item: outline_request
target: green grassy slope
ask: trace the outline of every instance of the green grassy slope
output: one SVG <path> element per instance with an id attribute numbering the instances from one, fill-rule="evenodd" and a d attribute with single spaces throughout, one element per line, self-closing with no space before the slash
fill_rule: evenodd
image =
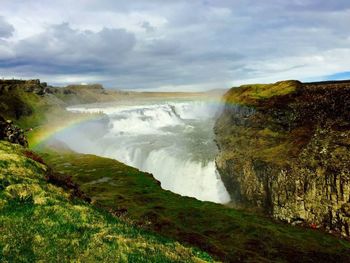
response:
<path id="1" fill-rule="evenodd" d="M 52 153 L 44 155 L 44 159 L 57 171 L 63 174 L 72 176 L 74 181 L 78 183 L 86 194 L 92 198 L 94 204 L 98 205 L 115 214 L 145 228 L 188 244 L 195 245 L 225 261 L 235 262 L 239 261 L 250 262 L 292 262 L 297 259 L 301 262 L 343 262 L 350 261 L 350 243 L 335 238 L 315 230 L 300 228 L 274 222 L 267 218 L 239 211 L 220 205 L 208 202 L 202 202 L 192 198 L 182 197 L 176 194 L 161 189 L 158 182 L 149 174 L 138 171 L 114 160 L 95 156 L 69 153 L 63 154 Z"/>
<path id="2" fill-rule="evenodd" d="M 24 156 L 22 147 L 5 142 L 0 142 L 0 262 L 99 262 L 197 262 L 212 261 L 208 255 L 195 249 L 185 247 L 176 242 L 167 239 L 147 232 L 115 217 L 71 196 L 67 191 L 48 183 L 45 179 L 47 167 Z"/>
<path id="3" fill-rule="evenodd" d="M 277 82 L 273 84 L 261 84 L 243 85 L 238 88 L 232 88 L 225 94 L 224 99 L 227 104 L 241 104 L 245 105 L 258 106 L 263 103 L 268 101 L 273 98 L 277 98 L 282 96 L 286 96 L 286 95 L 295 93 L 301 85 L 300 81 L 291 80 L 287 81 L 283 81 Z"/>

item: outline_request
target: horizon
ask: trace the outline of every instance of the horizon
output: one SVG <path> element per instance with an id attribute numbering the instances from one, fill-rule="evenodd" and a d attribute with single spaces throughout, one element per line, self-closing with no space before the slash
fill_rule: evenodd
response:
<path id="1" fill-rule="evenodd" d="M 337 79 L 335 78 L 322 80 L 306 81 L 295 80 L 291 79 L 287 80 L 281 80 L 274 82 L 247 83 L 243 83 L 239 85 L 226 88 L 214 88 L 206 90 L 193 90 L 195 91 L 187 90 L 171 90 L 167 91 L 143 88 L 137 89 L 125 89 L 114 87 L 107 87 L 100 83 L 93 83 L 95 82 L 89 83 L 68 83 L 61 85 L 53 85 L 50 83 L 43 81 L 39 79 L 26 79 L 6 78 L 8 79 L 3 78 L 0 80 L 5 81 L 32 81 L 38 80 L 42 83 L 45 82 L 49 86 L 56 88 L 66 88 L 70 86 L 88 86 L 101 85 L 103 89 L 120 92 L 129 92 L 152 93 L 194 93 L 192 94 L 201 93 L 220 92 L 229 90 L 232 88 L 238 88 L 242 86 L 248 85 L 265 84 L 274 84 L 278 82 L 289 81 L 299 81 L 305 84 L 312 84 L 316 83 L 320 84 L 325 83 L 346 83 L 350 82 L 350 75 L 349 78 L 341 78 Z"/>
<path id="2" fill-rule="evenodd" d="M 271 83 L 282 80 L 295 79 L 305 82 L 350 79 L 350 31 L 348 24 L 350 17 L 350 3 L 345 0 L 324 3 L 320 0 L 300 1 L 296 0 L 283 3 L 272 0 L 256 3 L 252 1 L 234 1 L 218 0 L 162 2 L 158 0 L 125 2 L 121 1 L 102 1 L 91 0 L 82 2 L 60 1 L 51 1 L 49 5 L 43 1 L 35 1 L 3 0 L 0 16 L 0 64 L 1 78 L 38 79 L 54 86 L 63 86 L 71 84 L 98 83 L 107 88 L 127 91 L 186 92 L 206 91 L 216 89 L 225 89 L 251 83 Z"/>

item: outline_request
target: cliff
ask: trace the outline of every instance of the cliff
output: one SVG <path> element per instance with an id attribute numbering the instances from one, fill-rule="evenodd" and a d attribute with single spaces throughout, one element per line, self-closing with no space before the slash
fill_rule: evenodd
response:
<path id="1" fill-rule="evenodd" d="M 216 138 L 220 152 L 216 160 L 218 169 L 225 184 L 235 204 L 241 207 L 259 209 L 275 218 L 295 224 L 309 225 L 314 228 L 319 228 L 349 236 L 350 210 L 350 81 L 305 83 L 297 81 L 285 81 L 264 85 L 247 85 L 237 88 L 233 88 L 224 95 L 225 107 L 215 126 Z"/>
<path id="2" fill-rule="evenodd" d="M 90 118 L 85 114 L 74 114 L 67 111 L 66 107 L 72 105 L 90 103 L 109 102 L 118 100 L 126 96 L 123 92 L 104 89 L 102 85 L 97 84 L 91 85 L 71 85 L 64 87 L 56 87 L 50 86 L 38 80 L 14 80 L 0 80 L 0 117 L 10 120 L 23 129 L 28 137 L 29 146 L 53 129 L 58 126 L 63 126 L 75 121 L 79 118 Z"/>
<path id="3" fill-rule="evenodd" d="M 40 80 L 0 80 L 0 114 L 4 117 L 18 120 L 33 115 L 40 115 L 48 110 L 59 109 L 63 109 L 67 106 L 77 104 L 104 102 L 117 100 L 123 93 L 118 91 L 106 90 L 100 84 L 86 85 L 70 85 L 62 88 L 49 86 L 44 82 L 40 82 Z"/>

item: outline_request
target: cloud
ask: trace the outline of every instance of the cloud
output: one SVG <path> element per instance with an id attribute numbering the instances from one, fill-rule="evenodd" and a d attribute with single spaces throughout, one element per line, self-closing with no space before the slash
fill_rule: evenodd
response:
<path id="1" fill-rule="evenodd" d="M 69 80 L 84 80 L 100 82 L 110 87 L 161 89 L 165 87 L 193 89 L 226 87 L 249 82 L 267 82 L 292 78 L 304 80 L 349 71 L 350 31 L 348 24 L 350 13 L 350 3 L 346 0 L 324 2 L 320 0 L 294 0 L 290 1 L 268 0 L 259 2 L 251 0 L 241 1 L 218 0 L 170 1 L 151 0 L 117 1 L 108 0 L 104 1 L 91 0 L 85 1 L 52 0 L 49 5 L 45 0 L 29 0 L 25 2 L 17 0 L 4 0 L 3 11 L 4 18 L 0 19 L 0 33 L 5 20 L 14 27 L 7 34 L 7 39 L 0 42 L 0 70 L 4 75 L 12 77 L 13 73 L 21 77 L 34 76 L 42 78 L 49 82 L 64 83 Z"/>
<path id="2" fill-rule="evenodd" d="M 154 27 L 149 23 L 151 22 L 145 21 L 141 24 L 141 27 L 145 29 L 146 31 L 146 32 L 150 33 L 155 31 L 155 27 Z"/>
<path id="3" fill-rule="evenodd" d="M 33 66 L 38 72 L 77 73 L 85 73 L 100 71 L 104 68 L 112 66 L 125 58 L 134 47 L 136 41 L 134 35 L 122 29 L 116 29 L 104 28 L 97 32 L 86 30 L 80 30 L 72 29 L 68 23 L 62 23 L 62 24 L 50 26 L 45 32 L 17 41 L 14 46 L 15 54 L 12 59 L 0 60 L 0 64 L 4 67 L 21 66 Z"/>
<path id="4" fill-rule="evenodd" d="M 7 22 L 6 21 L 4 18 L 5 17 L 0 16 L 0 39 L 3 38 L 8 38 L 12 36 L 14 31 L 15 30 L 13 26 Z"/>
<path id="5" fill-rule="evenodd" d="M 292 0 L 294 1 L 289 1 L 287 2 L 287 6 L 297 9 L 299 11 L 311 11 L 313 12 L 318 11 L 322 12 L 339 11 L 350 9 L 350 5 L 349 1 L 345 0 L 330 1 L 316 0 Z"/>

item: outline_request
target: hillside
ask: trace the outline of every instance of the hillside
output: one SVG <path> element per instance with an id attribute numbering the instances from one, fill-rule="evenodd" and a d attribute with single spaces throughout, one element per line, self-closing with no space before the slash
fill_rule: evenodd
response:
<path id="1" fill-rule="evenodd" d="M 350 81 L 303 83 L 296 81 L 284 81 L 273 84 L 259 85 L 245 85 L 238 88 L 233 88 L 225 94 L 224 99 L 226 103 L 224 111 L 216 123 L 216 137 L 220 152 L 216 160 L 223 180 L 236 206 L 259 209 L 265 213 L 274 217 L 294 224 L 309 225 L 349 237 L 350 212 L 350 121 Z"/>
<path id="2" fill-rule="evenodd" d="M 110 262 L 208 262 L 212 259 L 206 254 L 198 250 L 182 246 L 177 242 L 152 234 L 130 224 L 75 197 L 74 192 L 51 184 L 47 180 L 52 178 L 51 171 L 44 164 L 34 161 L 41 159 L 18 145 L 0 141 L 0 165 L 1 169 L 0 178 L 0 262 L 32 262 L 36 261 L 55 262 L 94 262 L 99 261 Z"/>

